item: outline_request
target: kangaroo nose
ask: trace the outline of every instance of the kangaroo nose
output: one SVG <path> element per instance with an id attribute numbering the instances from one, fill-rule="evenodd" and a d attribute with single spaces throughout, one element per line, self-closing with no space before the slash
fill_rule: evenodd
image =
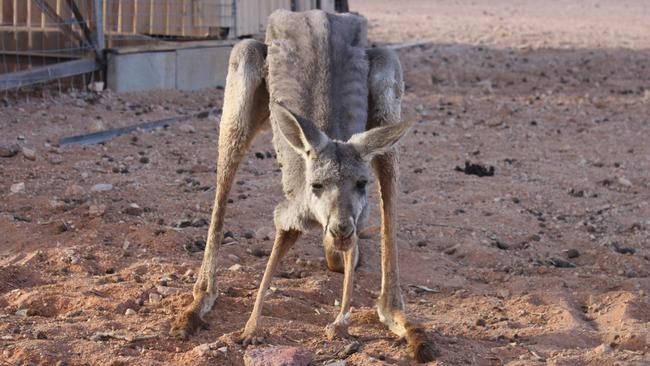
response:
<path id="1" fill-rule="evenodd" d="M 352 235 L 354 230 L 353 226 L 351 224 L 347 223 L 341 223 L 343 224 L 339 224 L 334 227 L 330 228 L 329 230 L 332 235 L 337 238 L 346 239 Z"/>

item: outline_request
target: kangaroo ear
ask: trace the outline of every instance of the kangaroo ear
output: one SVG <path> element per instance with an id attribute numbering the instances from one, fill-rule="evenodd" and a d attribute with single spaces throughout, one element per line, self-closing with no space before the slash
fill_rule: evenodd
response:
<path id="1" fill-rule="evenodd" d="M 321 150 L 329 141 L 328 136 L 315 126 L 308 120 L 297 117 L 285 107 L 274 102 L 271 109 L 272 117 L 277 124 L 277 126 L 285 140 L 298 152 L 307 156 Z"/>
<path id="2" fill-rule="evenodd" d="M 360 154 L 365 160 L 371 160 L 374 156 L 379 155 L 387 151 L 395 145 L 405 134 L 412 125 L 412 122 L 404 122 L 396 124 L 379 127 L 351 136 L 347 143 L 352 145 Z"/>

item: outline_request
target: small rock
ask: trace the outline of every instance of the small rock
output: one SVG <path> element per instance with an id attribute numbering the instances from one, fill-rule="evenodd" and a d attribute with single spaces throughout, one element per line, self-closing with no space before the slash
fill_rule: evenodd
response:
<path id="1" fill-rule="evenodd" d="M 25 188 L 25 186 L 24 182 L 20 182 L 18 183 L 12 184 L 10 187 L 10 192 L 14 194 L 24 192 Z"/>
<path id="2" fill-rule="evenodd" d="M 23 155 L 25 159 L 32 161 L 35 161 L 37 157 L 36 152 L 35 150 L 29 148 L 23 147 L 22 150 Z"/>
<path id="3" fill-rule="evenodd" d="M 192 351 L 194 353 L 198 356 L 201 357 L 208 357 L 212 355 L 212 350 L 209 343 L 204 343 L 206 344 L 201 344 L 193 348 Z"/>
<path id="4" fill-rule="evenodd" d="M 260 159 L 264 159 L 265 158 L 265 154 L 261 152 L 255 152 L 255 154 L 256 158 Z"/>
<path id="5" fill-rule="evenodd" d="M 548 262 L 550 263 L 549 264 L 557 268 L 572 268 L 577 267 L 573 263 L 557 258 L 551 258 Z"/>
<path id="6" fill-rule="evenodd" d="M 225 354 L 228 352 L 228 347 L 226 346 L 224 346 L 217 349 L 217 350 L 222 353 Z"/>
<path id="7" fill-rule="evenodd" d="M 243 267 L 242 265 L 237 263 L 238 264 L 233 264 L 233 265 L 229 267 L 229 271 L 238 272 L 240 272 L 241 271 Z"/>
<path id="8" fill-rule="evenodd" d="M 475 324 L 476 326 L 480 326 L 482 327 L 486 325 L 486 323 L 484 319 L 482 318 L 480 318 L 476 320 Z"/>
<path id="9" fill-rule="evenodd" d="M 138 204 L 134 203 L 130 203 L 124 211 L 124 213 L 133 216 L 140 216 L 143 212 L 143 210 Z"/>
<path id="10" fill-rule="evenodd" d="M 100 192 L 109 191 L 113 189 L 113 185 L 112 184 L 104 183 L 101 183 L 94 185 L 91 189 L 92 192 Z"/>
<path id="11" fill-rule="evenodd" d="M 141 164 L 147 164 L 151 161 L 150 160 L 149 158 L 145 156 L 141 156 L 139 160 Z"/>
<path id="12" fill-rule="evenodd" d="M 272 229 L 268 227 L 263 227 L 258 229 L 255 233 L 255 238 L 258 240 L 270 240 L 273 238 L 274 234 L 273 229 Z"/>
<path id="13" fill-rule="evenodd" d="M 612 352 L 612 348 L 608 345 L 603 343 L 599 346 L 593 349 L 593 353 L 598 354 L 596 355 L 608 354 Z"/>
<path id="14" fill-rule="evenodd" d="M 308 366 L 313 359 L 313 356 L 310 352 L 303 348 L 284 346 L 270 346 L 261 348 L 248 349 L 244 355 L 244 362 L 245 366 L 258 366 L 277 365 Z"/>
<path id="15" fill-rule="evenodd" d="M 417 242 L 416 241 L 416 246 L 421 247 L 426 247 L 428 244 L 429 243 L 425 240 L 421 240 Z"/>
<path id="16" fill-rule="evenodd" d="M 617 178 L 618 183 L 626 187 L 630 187 L 632 186 L 632 182 L 626 178 L 621 176 Z"/>
<path id="17" fill-rule="evenodd" d="M 265 257 L 269 255 L 264 249 L 258 247 L 251 249 L 251 254 L 256 257 L 260 258 Z"/>
<path id="18" fill-rule="evenodd" d="M 157 285 L 156 290 L 161 296 L 166 297 L 180 293 L 181 290 L 178 288 L 163 286 L 158 286 Z"/>
<path id="19" fill-rule="evenodd" d="M 65 194 L 66 197 L 78 197 L 82 196 L 86 193 L 84 188 L 78 185 L 73 184 L 66 189 Z"/>
<path id="20" fill-rule="evenodd" d="M 227 257 L 232 261 L 236 263 L 240 262 L 242 260 L 239 257 L 233 254 L 228 254 Z"/>
<path id="21" fill-rule="evenodd" d="M 191 221 L 191 226 L 194 227 L 202 227 L 207 226 L 209 225 L 209 221 L 207 219 L 203 218 L 198 218 Z"/>
<path id="22" fill-rule="evenodd" d="M 42 331 L 38 330 L 34 330 L 32 334 L 35 339 L 46 339 L 48 338 L 46 334 Z"/>
<path id="23" fill-rule="evenodd" d="M 634 248 L 628 247 L 621 247 L 617 245 L 614 245 L 614 248 L 617 253 L 630 255 L 634 255 L 636 251 Z"/>
<path id="24" fill-rule="evenodd" d="M 346 358 L 355 353 L 358 351 L 361 345 L 359 341 L 353 341 L 345 346 L 337 355 L 338 357 L 342 358 Z"/>
<path id="25" fill-rule="evenodd" d="M 9 158 L 14 156 L 17 155 L 20 150 L 21 150 L 19 145 L 15 144 L 9 146 L 4 145 L 0 145 L 0 157 Z"/>
<path id="26" fill-rule="evenodd" d="M 187 133 L 195 133 L 196 131 L 195 127 L 190 124 L 183 124 L 179 126 L 179 130 L 182 132 Z"/>
<path id="27" fill-rule="evenodd" d="M 580 256 L 580 252 L 576 249 L 574 249 L 573 248 L 565 251 L 566 256 L 570 259 L 579 257 Z"/>
<path id="28" fill-rule="evenodd" d="M 222 239 L 221 243 L 224 244 L 233 244 L 237 243 L 237 240 L 231 237 L 227 237 L 223 239 Z"/>
<path id="29" fill-rule="evenodd" d="M 127 308 L 125 312 L 125 315 L 128 316 L 136 315 L 137 314 L 135 310 L 131 308 Z"/>
<path id="30" fill-rule="evenodd" d="M 149 295 L 149 303 L 153 304 L 157 304 L 158 303 L 162 300 L 162 296 L 160 294 L 151 292 Z"/>
<path id="31" fill-rule="evenodd" d="M 249 239 L 251 239 L 255 237 L 255 233 L 253 231 L 247 230 L 248 231 L 244 232 L 244 238 Z"/>
<path id="32" fill-rule="evenodd" d="M 97 217 L 101 216 L 105 213 L 106 209 L 106 205 L 101 204 L 99 205 L 90 205 L 88 211 L 88 215 L 92 217 Z"/>
<path id="33" fill-rule="evenodd" d="M 325 366 L 345 366 L 347 365 L 347 361 L 345 360 L 339 360 L 337 361 L 325 364 Z"/>
<path id="34" fill-rule="evenodd" d="M 503 250 L 507 250 L 509 249 L 509 245 L 499 240 L 495 240 L 493 243 L 497 248 Z"/>
<path id="35" fill-rule="evenodd" d="M 16 317 L 17 316 L 26 317 L 30 315 L 31 314 L 30 309 L 20 309 L 15 312 Z"/>

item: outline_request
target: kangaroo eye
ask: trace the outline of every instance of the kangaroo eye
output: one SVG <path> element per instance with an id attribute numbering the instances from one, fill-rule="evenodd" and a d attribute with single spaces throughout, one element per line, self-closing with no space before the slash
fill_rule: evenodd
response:
<path id="1" fill-rule="evenodd" d="M 320 183 L 313 183 L 311 184 L 312 190 L 317 191 L 318 191 L 323 189 L 323 185 Z"/>
<path id="2" fill-rule="evenodd" d="M 367 185 L 367 181 L 365 180 L 359 180 L 361 181 L 357 181 L 356 186 L 359 189 L 365 189 L 366 185 Z"/>

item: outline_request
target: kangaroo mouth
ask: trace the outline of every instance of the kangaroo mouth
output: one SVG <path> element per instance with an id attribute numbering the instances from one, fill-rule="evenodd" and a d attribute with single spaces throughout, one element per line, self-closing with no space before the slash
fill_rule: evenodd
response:
<path id="1" fill-rule="evenodd" d="M 327 231 L 324 233 L 325 239 L 333 245 L 336 249 L 341 251 L 345 251 L 349 249 L 353 246 L 356 241 L 356 230 L 352 230 L 351 232 L 344 237 L 334 236 L 331 232 Z"/>

